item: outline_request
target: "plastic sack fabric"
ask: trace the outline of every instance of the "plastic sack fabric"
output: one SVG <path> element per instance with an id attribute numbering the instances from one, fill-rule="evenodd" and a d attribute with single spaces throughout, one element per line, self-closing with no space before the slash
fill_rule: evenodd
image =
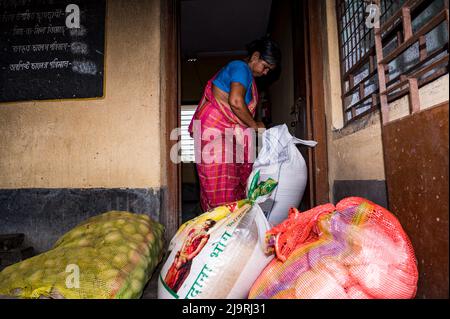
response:
<path id="1" fill-rule="evenodd" d="M 263 268 L 272 260 L 274 256 L 265 254 L 263 245 L 265 233 L 270 227 L 258 203 L 264 200 L 276 186 L 276 181 L 268 180 L 258 184 L 258 173 L 253 181 L 246 199 L 215 208 L 189 221 L 182 225 L 172 240 L 169 246 L 168 256 L 162 269 L 158 282 L 158 299 L 223 299 L 227 298 L 240 299 L 247 298 L 250 287 Z"/>
<path id="2" fill-rule="evenodd" d="M 302 199 L 305 189 L 307 181 L 307 167 L 304 159 L 296 146 L 298 144 L 314 147 L 318 142 L 298 139 L 290 134 L 286 125 L 284 124 L 267 129 L 262 136 L 262 147 L 253 166 L 252 174 L 248 177 L 250 182 L 257 171 L 259 171 L 262 179 L 272 178 L 278 182 L 277 187 L 266 202 L 261 204 L 261 208 L 271 224 L 276 225 L 286 219 L 288 211 L 292 207 L 298 207 Z"/>
<path id="3" fill-rule="evenodd" d="M 335 207 L 329 203 L 300 214 L 296 209 L 292 209 L 287 220 L 267 233 L 268 247 L 276 251 L 277 257 L 264 270 L 251 288 L 248 298 L 339 299 L 401 299 L 412 298 L 416 295 L 418 277 L 417 262 L 409 239 L 396 218 L 385 209 L 367 200 L 355 197 L 342 200 Z"/>
<path id="4" fill-rule="evenodd" d="M 120 211 L 112 211 L 88 219 L 61 237 L 51 250 L 5 268 L 0 274 L 0 295 L 23 298 L 86 299 L 137 298 L 141 296 L 145 285 L 148 281 L 157 265 L 161 261 L 163 248 L 163 226 L 152 220 L 146 215 L 141 215 Z"/>

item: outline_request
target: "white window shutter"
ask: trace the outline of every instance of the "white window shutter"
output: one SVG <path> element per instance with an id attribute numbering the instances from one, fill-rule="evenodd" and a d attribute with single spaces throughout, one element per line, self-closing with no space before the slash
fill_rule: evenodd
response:
<path id="1" fill-rule="evenodd" d="M 181 147 L 181 162 L 194 162 L 195 158 L 194 151 L 194 140 L 190 136 L 188 130 L 189 125 L 195 112 L 197 105 L 181 105 L 181 135 L 180 139 Z"/>

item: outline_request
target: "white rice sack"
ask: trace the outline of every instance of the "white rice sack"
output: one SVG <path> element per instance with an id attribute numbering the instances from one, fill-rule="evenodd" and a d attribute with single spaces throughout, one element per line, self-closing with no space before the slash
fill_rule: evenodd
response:
<path id="1" fill-rule="evenodd" d="M 269 225 L 261 209 L 255 202 L 254 206 L 248 199 L 218 207 L 182 225 L 170 244 L 168 256 L 162 269 L 158 283 L 158 299 L 171 299 L 175 298 L 186 299 L 224 299 L 228 298 L 239 299 L 247 298 L 250 288 L 257 277 L 269 262 L 273 259 L 273 255 L 266 255 L 263 247 L 265 232 L 269 229 Z"/>
<path id="2" fill-rule="evenodd" d="M 293 207 L 297 208 L 302 200 L 306 185 L 308 173 L 305 160 L 296 146 L 298 144 L 314 147 L 318 142 L 298 139 L 290 134 L 285 124 L 268 129 L 263 133 L 262 140 L 262 147 L 253 166 L 253 170 L 249 177 L 250 182 L 259 170 L 262 181 L 270 177 L 278 182 L 277 187 L 266 201 L 260 205 L 266 217 L 271 225 L 277 225 L 287 218 L 289 209 Z"/>

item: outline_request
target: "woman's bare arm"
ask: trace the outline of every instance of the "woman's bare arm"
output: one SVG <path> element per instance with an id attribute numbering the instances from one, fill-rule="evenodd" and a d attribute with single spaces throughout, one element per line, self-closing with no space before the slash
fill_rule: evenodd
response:
<path id="1" fill-rule="evenodd" d="M 239 119 L 249 127 L 256 129 L 258 128 L 258 124 L 253 118 L 253 117 L 245 103 L 245 96 L 246 90 L 242 84 L 235 82 L 231 83 L 231 88 L 229 96 L 228 101 L 233 112 Z"/>
<path id="2" fill-rule="evenodd" d="M 231 89 L 230 94 L 223 91 L 214 85 L 213 86 L 213 92 L 215 97 L 220 103 L 224 103 L 229 105 L 234 114 L 245 124 L 249 127 L 256 129 L 257 128 L 263 128 L 264 124 L 259 122 L 255 122 L 247 106 L 246 106 L 244 97 L 245 95 L 245 88 L 239 83 L 231 83 Z"/>

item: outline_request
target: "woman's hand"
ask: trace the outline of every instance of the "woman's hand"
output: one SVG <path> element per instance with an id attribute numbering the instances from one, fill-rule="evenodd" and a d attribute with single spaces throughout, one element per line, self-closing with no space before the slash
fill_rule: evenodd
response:
<path id="1" fill-rule="evenodd" d="M 258 131 L 260 129 L 265 129 L 265 126 L 263 122 L 253 122 L 255 123 L 251 126 L 250 127 L 256 131 Z"/>
<path id="2" fill-rule="evenodd" d="M 256 122 L 256 128 L 259 129 L 260 128 L 265 129 L 266 128 L 264 123 L 262 122 Z"/>

